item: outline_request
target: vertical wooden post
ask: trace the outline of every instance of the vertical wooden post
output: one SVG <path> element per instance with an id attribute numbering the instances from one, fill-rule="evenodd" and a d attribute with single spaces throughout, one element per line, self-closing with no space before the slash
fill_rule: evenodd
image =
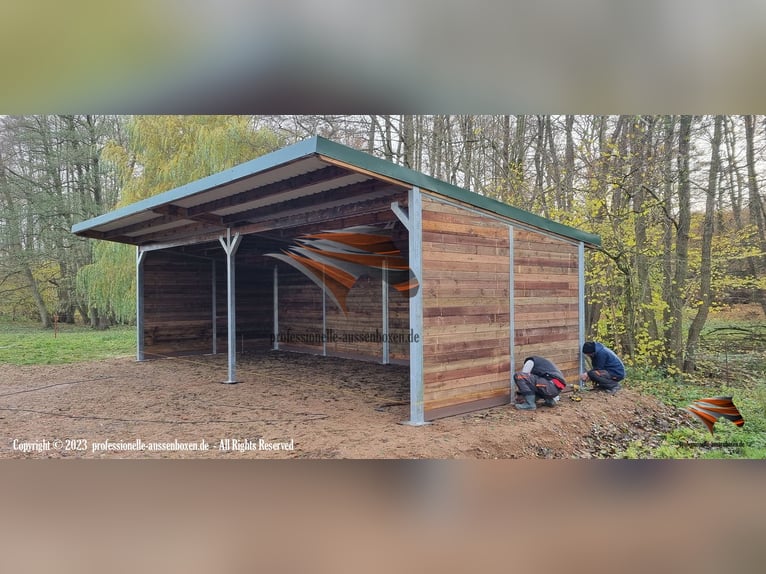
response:
<path id="1" fill-rule="evenodd" d="M 323 265 L 322 288 L 321 290 L 322 294 L 322 355 L 327 357 L 327 325 L 326 302 L 326 284 L 325 269 Z"/>
<path id="2" fill-rule="evenodd" d="M 213 355 L 217 354 L 217 290 L 216 263 L 214 259 L 211 262 L 211 267 L 212 303 L 212 353 Z"/>
<path id="3" fill-rule="evenodd" d="M 279 350 L 279 323 L 278 300 L 279 302 L 278 293 L 278 266 L 275 264 L 273 272 L 273 336 L 274 340 L 273 343 L 273 350 Z"/>
<path id="4" fill-rule="evenodd" d="M 514 242 L 514 226 L 508 225 L 509 239 L 509 327 L 510 349 L 510 403 L 514 404 L 516 399 L 515 386 L 513 376 L 516 370 L 515 357 L 515 283 Z"/>
<path id="5" fill-rule="evenodd" d="M 389 326 L 389 275 L 387 266 L 385 262 L 382 271 L 381 285 L 382 289 L 382 364 L 389 364 L 390 360 L 390 350 L 388 338 Z"/>

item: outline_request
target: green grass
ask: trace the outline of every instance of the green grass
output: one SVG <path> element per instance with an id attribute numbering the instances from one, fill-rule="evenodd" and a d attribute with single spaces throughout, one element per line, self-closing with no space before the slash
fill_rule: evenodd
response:
<path id="1" fill-rule="evenodd" d="M 14 323 L 0 323 L 0 364 L 29 365 L 38 364 L 64 364 L 122 356 L 135 355 L 135 328 L 123 326 L 112 327 L 104 331 L 96 331 L 87 327 L 67 325 L 60 325 L 55 337 L 53 329 L 42 329 L 38 326 Z"/>
<path id="2" fill-rule="evenodd" d="M 712 459 L 766 459 L 766 373 L 756 371 L 757 383 L 739 384 L 736 378 L 732 381 L 690 382 L 674 378 L 665 377 L 658 371 L 643 371 L 633 370 L 629 374 L 632 388 L 646 394 L 654 396 L 667 405 L 682 409 L 697 399 L 721 395 L 731 396 L 745 421 L 744 427 L 738 427 L 726 419 L 719 419 L 714 426 L 714 435 L 710 433 L 705 425 L 690 414 L 691 427 L 681 426 L 666 434 L 659 446 L 652 448 L 640 443 L 633 443 L 619 456 L 636 459 L 674 459 L 689 458 Z"/>
<path id="3" fill-rule="evenodd" d="M 661 444 L 653 448 L 638 442 L 630 445 L 621 456 L 628 458 L 766 459 L 766 327 L 760 310 L 751 306 L 718 311 L 711 315 L 703 331 L 697 358 L 697 371 L 683 376 L 670 376 L 657 369 L 629 369 L 628 380 L 631 388 L 655 397 L 665 404 L 681 409 L 701 398 L 722 395 L 731 396 L 745 421 L 744 427 L 738 427 L 723 418 L 716 422 L 712 435 L 701 421 L 689 413 L 689 426 L 680 426 L 665 435 Z"/>

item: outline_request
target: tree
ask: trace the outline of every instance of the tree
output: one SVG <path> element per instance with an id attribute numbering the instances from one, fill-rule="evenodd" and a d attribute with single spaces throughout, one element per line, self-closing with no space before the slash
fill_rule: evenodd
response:
<path id="1" fill-rule="evenodd" d="M 3 136 L 4 157 L 3 166 L 5 214 L 9 231 L 16 235 L 13 249 L 7 252 L 0 265 L 9 266 L 15 261 L 19 272 L 26 278 L 27 288 L 35 301 L 41 323 L 45 326 L 50 325 L 50 315 L 55 311 L 63 321 L 73 322 L 76 309 L 87 319 L 87 313 L 75 291 L 75 277 L 79 268 L 91 260 L 90 246 L 70 234 L 71 225 L 81 218 L 90 217 L 111 207 L 110 202 L 114 196 L 110 176 L 98 160 L 105 138 L 114 137 L 120 121 L 113 116 L 66 116 L 40 115 L 4 117 L 0 125 Z M 52 288 L 56 291 L 52 300 L 46 300 L 46 294 Z"/>
<path id="2" fill-rule="evenodd" d="M 711 144 L 711 156 L 706 195 L 706 201 L 702 237 L 699 296 L 699 301 L 696 314 L 690 326 L 688 333 L 683 368 L 684 373 L 695 370 L 697 349 L 700 335 L 707 319 L 713 298 L 712 291 L 712 246 L 714 230 L 715 210 L 717 195 L 717 186 L 720 169 L 720 150 L 722 135 L 723 116 L 717 115 L 714 120 L 714 132 Z"/>
<path id="3" fill-rule="evenodd" d="M 121 177 L 121 195 L 119 205 L 129 204 L 212 174 L 282 147 L 284 140 L 269 129 L 255 127 L 253 119 L 243 116 L 136 116 L 127 123 L 128 138 L 124 146 L 115 141 L 107 145 L 102 160 L 115 166 Z M 83 267 L 78 276 L 78 288 L 92 309 L 103 315 L 108 315 L 121 322 L 131 321 L 135 316 L 135 247 L 100 241 L 95 252 L 94 263 Z"/>
<path id="4" fill-rule="evenodd" d="M 744 117 L 746 134 L 747 172 L 747 178 L 749 217 L 750 223 L 755 226 L 757 233 L 757 244 L 760 250 L 760 255 L 749 259 L 751 271 L 754 277 L 764 273 L 766 266 L 765 262 L 766 246 L 766 209 L 760 195 L 756 169 L 755 146 L 755 134 L 756 120 L 755 116 L 749 115 Z M 766 315 L 766 289 L 761 288 L 756 290 L 758 301 Z"/>

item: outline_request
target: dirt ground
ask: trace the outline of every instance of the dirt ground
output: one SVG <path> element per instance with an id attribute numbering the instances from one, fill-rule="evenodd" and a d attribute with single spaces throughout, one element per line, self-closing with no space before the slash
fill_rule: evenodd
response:
<path id="1" fill-rule="evenodd" d="M 268 458 L 356 459 L 612 458 L 633 440 L 657 444 L 662 433 L 689 423 L 687 415 L 631 390 L 629 381 L 616 396 L 600 392 L 582 392 L 583 401 L 574 402 L 566 391 L 555 408 L 540 406 L 535 412 L 520 411 L 509 405 L 442 419 L 420 427 L 398 424 L 408 419 L 408 368 L 298 354 L 263 351 L 239 357 L 236 385 L 222 384 L 227 372 L 225 355 L 170 358 L 137 363 L 132 357 L 56 366 L 0 366 L 0 458 L 204 458 L 227 459 Z"/>

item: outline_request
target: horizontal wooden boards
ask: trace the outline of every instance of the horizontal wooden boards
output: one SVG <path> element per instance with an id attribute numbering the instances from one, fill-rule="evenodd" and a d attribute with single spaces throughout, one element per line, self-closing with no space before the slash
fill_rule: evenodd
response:
<path id="1" fill-rule="evenodd" d="M 208 350 L 212 348 L 213 323 L 212 318 L 212 261 L 198 258 L 185 257 L 171 252 L 156 251 L 144 254 L 144 350 L 155 354 L 159 353 Z"/>
<path id="2" fill-rule="evenodd" d="M 157 354 L 160 348 L 178 351 L 213 351 L 213 262 L 209 259 L 190 257 L 168 251 L 154 251 L 147 253 L 144 265 L 144 300 L 145 350 Z M 272 288 L 272 267 L 247 265 L 245 261 L 235 261 L 237 341 L 267 339 L 273 331 Z M 215 267 L 217 351 L 226 351 L 228 322 L 227 301 L 227 277 L 226 264 L 218 260 Z"/>
<path id="3" fill-rule="evenodd" d="M 425 416 L 427 420 L 453 412 L 466 404 L 487 404 L 486 400 L 508 402 L 510 386 L 510 251 L 509 228 L 493 219 L 433 200 L 423 195 L 422 283 L 423 295 L 423 380 Z"/>
<path id="4" fill-rule="evenodd" d="M 579 363 L 579 294 L 578 251 L 576 246 L 552 237 L 526 230 L 514 229 L 514 352 L 516 364 L 520 365 L 526 357 L 533 355 L 545 356 L 557 364 L 569 382 L 576 380 Z"/>
<path id="5" fill-rule="evenodd" d="M 383 286 L 381 278 L 361 277 L 348 292 L 345 313 L 329 297 L 325 297 L 321 288 L 301 273 L 280 265 L 279 284 L 279 329 L 280 345 L 287 349 L 308 351 L 316 353 L 326 352 L 327 356 L 349 357 L 382 361 L 384 332 L 383 317 Z M 409 297 L 387 285 L 389 306 L 388 321 L 389 359 L 393 361 L 407 360 L 409 356 Z"/>

